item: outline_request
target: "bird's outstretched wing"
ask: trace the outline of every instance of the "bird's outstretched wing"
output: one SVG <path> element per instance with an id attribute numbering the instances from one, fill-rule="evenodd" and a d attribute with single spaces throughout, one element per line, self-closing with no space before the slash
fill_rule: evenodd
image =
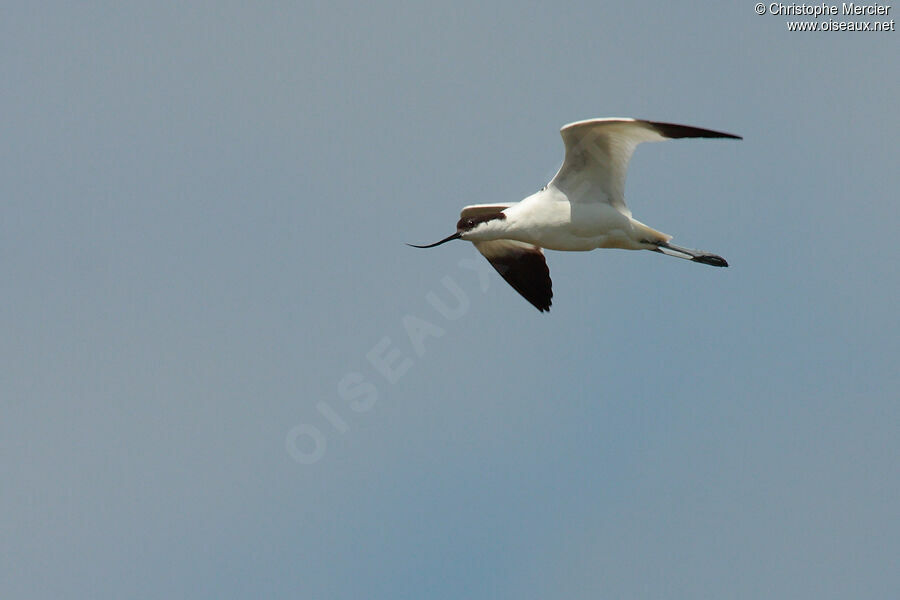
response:
<path id="1" fill-rule="evenodd" d="M 628 164 L 636 146 L 642 142 L 653 142 L 679 138 L 727 138 L 742 139 L 736 135 L 689 126 L 625 118 L 603 118 L 575 122 L 564 126 L 560 132 L 565 145 L 565 158 L 561 168 L 549 184 L 564 192 L 571 202 L 606 202 L 630 217 L 624 198 L 624 188 Z"/>
<path id="2" fill-rule="evenodd" d="M 549 311 L 552 297 L 552 284 L 544 255 L 541 248 L 527 243 L 505 239 L 481 242 L 473 242 L 474 245 L 506 281 L 521 295 L 540 311 Z"/>

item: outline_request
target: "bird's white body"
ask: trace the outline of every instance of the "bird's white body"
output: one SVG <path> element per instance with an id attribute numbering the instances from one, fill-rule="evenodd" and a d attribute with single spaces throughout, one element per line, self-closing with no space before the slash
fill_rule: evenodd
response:
<path id="1" fill-rule="evenodd" d="M 565 251 L 587 251 L 599 248 L 616 248 L 634 250 L 649 250 L 714 266 L 727 266 L 727 262 L 719 256 L 670 244 L 671 236 L 656 230 L 633 218 L 624 198 L 625 177 L 630 159 L 638 143 L 690 137 L 739 138 L 735 135 L 681 125 L 624 118 L 582 120 L 563 126 L 561 133 L 565 146 L 565 160 L 554 178 L 538 192 L 516 203 L 470 205 L 463 208 L 456 233 L 441 241 L 424 247 L 432 247 L 454 239 L 470 240 L 507 281 L 539 310 L 549 310 L 552 296 L 551 284 L 542 249 Z"/>
<path id="2" fill-rule="evenodd" d="M 462 233 L 461 239 L 474 242 L 507 239 L 523 242 L 546 249 L 562 251 L 588 251 L 600 248 L 615 248 L 635 250 L 656 248 L 657 244 L 648 242 L 667 242 L 672 236 L 658 232 L 608 204 L 600 202 L 583 204 L 573 203 L 563 191 L 553 186 L 547 186 L 538 192 L 502 210 L 507 219 L 487 222 L 471 231 Z"/>

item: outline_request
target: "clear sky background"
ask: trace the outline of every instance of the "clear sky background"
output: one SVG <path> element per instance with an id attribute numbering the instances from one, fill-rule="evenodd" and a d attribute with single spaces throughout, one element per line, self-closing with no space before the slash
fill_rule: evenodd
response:
<path id="1" fill-rule="evenodd" d="M 898 374 L 898 170 L 900 33 L 788 33 L 783 16 L 756 16 L 752 1 L 655 3 L 589 3 L 536 7 L 517 2 L 420 3 L 166 3 L 140 8 L 113 3 L 7 3 L 0 11 L 0 395 L 0 598 L 888 598 L 900 590 L 900 378 Z M 563 159 L 558 127 L 576 119 L 628 115 L 740 133 L 745 140 L 694 140 L 642 145 L 633 158 L 626 195 L 636 218 L 675 236 L 675 242 L 725 255 L 732 267 L 721 270 L 644 252 L 547 253 L 555 292 L 552 312 L 541 315 L 492 272 L 469 244 L 458 242 L 427 251 L 404 247 L 447 236 L 464 204 L 517 201 L 547 182 Z M 391 380 L 370 358 L 389 360 Z"/>

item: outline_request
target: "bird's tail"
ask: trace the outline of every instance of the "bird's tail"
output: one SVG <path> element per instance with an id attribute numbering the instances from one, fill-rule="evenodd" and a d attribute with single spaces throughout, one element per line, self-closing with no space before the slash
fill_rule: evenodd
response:
<path id="1" fill-rule="evenodd" d="M 720 256 L 710 253 L 681 247 L 666 242 L 659 245 L 654 251 L 667 255 L 717 267 L 728 267 L 727 261 Z"/>

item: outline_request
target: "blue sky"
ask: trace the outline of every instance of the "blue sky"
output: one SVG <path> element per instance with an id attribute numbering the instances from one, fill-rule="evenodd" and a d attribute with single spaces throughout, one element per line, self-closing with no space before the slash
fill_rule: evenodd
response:
<path id="1" fill-rule="evenodd" d="M 6 598 L 461 598 L 889 598 L 900 586 L 898 298 L 898 33 L 787 32 L 786 17 L 754 14 L 753 3 L 687 2 L 669 6 L 578 4 L 538 7 L 518 3 L 419 5 L 175 3 L 153 6 L 34 4 L 4 7 L 0 21 L 0 174 L 3 184 L 0 230 L 2 413 L 0 436 L 0 596 Z M 552 312 L 541 315 L 493 273 L 468 243 L 456 242 L 426 252 L 405 247 L 447 236 L 464 204 L 516 201 L 551 178 L 563 157 L 558 127 L 577 119 L 631 115 L 734 132 L 746 139 L 675 141 L 638 148 L 625 193 L 636 218 L 675 236 L 674 242 L 722 254 L 732 268 L 714 269 L 645 252 L 547 253 L 555 288 Z M 396 374 L 387 378 L 369 356 L 386 357 Z"/>

